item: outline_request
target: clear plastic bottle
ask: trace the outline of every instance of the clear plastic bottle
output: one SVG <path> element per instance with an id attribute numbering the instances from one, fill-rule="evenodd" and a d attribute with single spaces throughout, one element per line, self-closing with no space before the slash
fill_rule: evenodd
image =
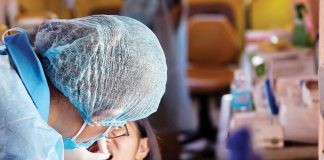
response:
<path id="1" fill-rule="evenodd" d="M 234 73 L 234 80 L 232 81 L 231 88 L 231 93 L 233 98 L 232 101 L 232 106 L 234 111 L 248 111 L 253 110 L 253 109 L 252 88 L 250 84 L 247 79 L 247 78 L 242 70 L 236 70 Z"/>

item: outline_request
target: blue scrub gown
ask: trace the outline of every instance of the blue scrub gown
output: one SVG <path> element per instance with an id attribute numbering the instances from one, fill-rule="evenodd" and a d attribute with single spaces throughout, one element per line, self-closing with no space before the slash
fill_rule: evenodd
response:
<path id="1" fill-rule="evenodd" d="M 63 155 L 64 149 L 61 135 L 52 128 L 43 120 L 26 90 L 21 80 L 16 71 L 11 64 L 8 55 L 0 55 L 0 159 L 13 160 L 11 159 L 18 160 L 20 159 L 25 160 L 63 160 Z"/>

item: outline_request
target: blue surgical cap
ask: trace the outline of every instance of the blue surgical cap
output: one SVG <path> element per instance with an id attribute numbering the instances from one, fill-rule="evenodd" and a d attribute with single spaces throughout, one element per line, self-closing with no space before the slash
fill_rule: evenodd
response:
<path id="1" fill-rule="evenodd" d="M 54 86 L 65 95 L 81 114 L 84 120 L 89 124 L 110 125 L 117 126 L 125 124 L 128 121 L 133 121 L 144 118 L 156 111 L 165 90 L 167 75 L 167 70 L 165 56 L 159 41 L 151 30 L 141 23 L 133 19 L 121 16 L 97 15 L 87 17 L 68 20 L 51 20 L 47 21 L 41 25 L 36 35 L 35 46 L 41 57 L 45 72 Z"/>

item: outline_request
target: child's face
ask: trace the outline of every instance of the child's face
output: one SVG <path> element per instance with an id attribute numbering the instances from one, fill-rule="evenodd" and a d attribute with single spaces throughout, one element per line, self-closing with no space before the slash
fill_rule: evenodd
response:
<path id="1" fill-rule="evenodd" d="M 106 138 L 107 146 L 108 149 L 112 156 L 108 159 L 110 160 L 129 160 L 142 159 L 146 157 L 149 151 L 148 140 L 147 138 L 141 138 L 140 135 L 139 131 L 135 122 L 128 122 L 127 125 L 129 136 L 123 136 L 116 138 L 110 139 Z M 90 149 L 91 151 L 95 151 L 96 150 Z"/>
<path id="2" fill-rule="evenodd" d="M 107 145 L 108 149 L 112 156 L 112 158 L 110 159 L 117 160 L 128 160 L 143 159 L 148 154 L 149 150 L 148 143 L 148 139 L 146 138 L 141 138 L 140 135 L 139 131 L 135 122 L 131 122 L 127 124 L 129 135 L 130 136 L 124 136 L 117 138 L 111 139 L 107 139 Z"/>

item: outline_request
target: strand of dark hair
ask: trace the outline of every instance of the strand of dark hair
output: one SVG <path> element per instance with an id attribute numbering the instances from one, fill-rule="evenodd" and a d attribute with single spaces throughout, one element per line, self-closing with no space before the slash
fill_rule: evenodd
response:
<path id="1" fill-rule="evenodd" d="M 143 159 L 146 160 L 162 160 L 161 155 L 159 147 L 157 140 L 157 138 L 155 134 L 153 129 L 152 128 L 148 119 L 146 118 L 141 120 L 135 121 L 138 123 L 136 123 L 138 127 L 140 134 L 141 138 L 148 138 L 148 141 L 150 150 L 148 156 Z"/>

